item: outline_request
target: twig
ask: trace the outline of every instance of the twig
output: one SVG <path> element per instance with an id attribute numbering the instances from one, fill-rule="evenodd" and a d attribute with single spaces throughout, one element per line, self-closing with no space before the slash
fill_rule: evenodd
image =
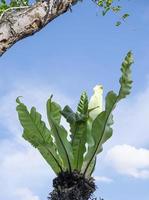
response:
<path id="1" fill-rule="evenodd" d="M 31 6 L 21 6 L 19 7 L 11 7 L 7 9 L 1 14 L 0 19 L 1 21 L 3 17 L 7 12 L 8 12 L 12 10 L 24 9 L 29 7 Z"/>

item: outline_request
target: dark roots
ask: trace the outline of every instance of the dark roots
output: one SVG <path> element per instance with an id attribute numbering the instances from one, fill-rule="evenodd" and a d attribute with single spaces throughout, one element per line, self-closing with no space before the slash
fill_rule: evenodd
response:
<path id="1" fill-rule="evenodd" d="M 81 174 L 75 171 L 75 172 L 70 173 L 66 172 L 60 173 L 58 177 L 53 180 L 53 185 L 54 189 L 53 192 L 50 193 L 48 199 L 51 200 L 87 200 L 91 199 L 93 200 L 93 194 L 96 188 L 93 178 L 87 179 Z"/>

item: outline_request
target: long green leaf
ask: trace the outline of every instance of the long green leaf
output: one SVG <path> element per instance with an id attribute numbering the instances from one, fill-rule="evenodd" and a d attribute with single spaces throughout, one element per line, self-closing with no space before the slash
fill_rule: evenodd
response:
<path id="1" fill-rule="evenodd" d="M 59 105 L 54 102 L 53 103 L 51 97 L 47 102 L 47 113 L 49 124 L 50 124 L 52 133 L 55 139 L 55 140 L 60 157 L 61 156 L 64 166 L 65 170 L 67 170 L 71 172 L 72 168 L 71 164 L 73 163 L 73 159 L 72 148 L 70 143 L 67 138 L 68 134 L 64 127 L 58 124 L 56 113 L 59 115 L 60 112 L 56 112 L 56 110 L 60 109 Z"/>
<path id="2" fill-rule="evenodd" d="M 52 100 L 53 94 L 47 102 L 47 109 L 50 110 L 51 114 L 52 112 L 52 117 L 58 125 L 59 123 L 60 125 L 61 117 L 61 107 L 58 103 L 54 102 L 52 102 Z M 47 111 L 47 117 L 49 113 Z"/>
<path id="3" fill-rule="evenodd" d="M 87 123 L 88 105 L 88 98 L 86 93 L 84 91 L 81 96 L 79 104 L 78 103 L 77 113 L 74 113 L 69 106 L 67 106 L 63 109 L 62 114 L 70 125 L 71 137 L 71 141 L 73 152 L 74 160 L 73 164 L 73 168 L 78 171 L 80 171 L 82 167 L 84 154 L 86 150 L 86 145 L 85 147 L 86 142 L 87 132 Z"/>
<path id="4" fill-rule="evenodd" d="M 120 79 L 120 84 L 121 86 L 118 97 L 118 101 L 124 98 L 128 95 L 130 94 L 132 86 L 131 71 L 131 67 L 129 67 L 133 64 L 134 60 L 133 62 L 133 57 L 131 52 L 128 52 L 128 53 L 123 62 L 122 65 L 121 69 L 122 75 Z"/>
<path id="5" fill-rule="evenodd" d="M 85 143 L 86 145 L 86 139 L 87 127 L 87 123 L 83 121 L 84 122 L 76 122 L 76 132 L 73 138 L 72 144 L 74 159 L 74 165 L 73 163 L 74 169 L 75 169 L 79 171 L 81 170 L 83 162 L 83 157 L 86 150 Z"/>
<path id="6" fill-rule="evenodd" d="M 131 77 L 131 66 L 133 62 L 132 54 L 130 51 L 125 58 L 123 63 L 122 64 L 122 69 L 121 67 L 122 75 L 120 79 L 120 86 L 121 84 L 120 90 L 118 95 L 116 94 L 112 91 L 107 94 L 106 98 L 106 102 L 105 111 L 104 111 L 98 115 L 96 119 L 94 120 L 92 128 L 92 134 L 95 143 L 93 147 L 92 146 L 86 155 L 84 160 L 84 164 L 82 170 L 84 174 L 84 175 L 89 176 L 91 171 L 90 169 L 90 165 L 92 165 L 94 159 L 96 158 L 97 154 L 101 152 L 102 150 L 102 146 L 112 135 L 113 130 L 112 130 L 111 126 L 113 123 L 113 117 L 112 112 L 116 106 L 119 100 L 126 97 L 130 92 L 132 82 Z"/>
<path id="7" fill-rule="evenodd" d="M 60 173 L 62 170 L 62 164 L 60 159 L 58 155 L 57 154 L 57 150 L 55 145 L 53 142 L 50 131 L 47 128 L 45 124 L 41 119 L 41 115 L 40 115 L 33 106 L 29 114 L 26 106 L 17 98 L 17 101 L 18 105 L 16 109 L 17 109 L 19 119 L 21 124 L 23 128 L 24 129 L 23 134 L 24 139 L 31 143 L 34 147 L 38 149 L 45 159 L 50 165 L 56 174 Z"/>
<path id="8" fill-rule="evenodd" d="M 80 98 L 80 99 L 77 110 L 76 117 L 75 126 L 74 136 L 72 140 L 72 144 L 74 159 L 74 168 L 79 171 L 81 170 L 83 162 L 84 153 L 86 152 L 86 148 L 87 132 L 87 127 L 88 109 L 88 97 L 86 93 L 87 92 L 83 92 Z"/>
<path id="9" fill-rule="evenodd" d="M 116 105 L 117 100 L 118 96 L 112 91 L 108 93 L 106 97 L 106 111 L 104 111 L 100 114 L 97 117 L 94 121 L 92 127 L 92 135 L 94 139 L 95 144 L 89 150 L 87 155 L 86 155 L 83 167 L 83 171 L 84 173 L 87 177 L 90 176 L 93 171 L 92 167 L 94 167 L 94 163 L 96 158 L 96 155 L 100 153 L 103 149 L 102 145 L 112 136 L 113 131 L 111 127 L 113 123 L 113 117 L 112 112 Z M 90 158 L 90 162 L 88 162 L 89 160 Z"/>

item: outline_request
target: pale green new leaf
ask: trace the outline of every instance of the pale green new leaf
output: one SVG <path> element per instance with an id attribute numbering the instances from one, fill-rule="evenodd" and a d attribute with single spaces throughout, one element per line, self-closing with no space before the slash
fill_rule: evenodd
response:
<path id="1" fill-rule="evenodd" d="M 59 106 L 59 105 L 54 102 L 53 103 L 51 97 L 47 102 L 47 113 L 48 119 L 51 129 L 51 131 L 55 139 L 55 140 L 60 157 L 61 156 L 63 163 L 64 168 L 65 166 L 65 170 L 67 170 L 71 172 L 72 168 L 73 159 L 72 148 L 70 143 L 67 138 L 68 134 L 64 127 L 59 124 L 58 125 L 57 117 L 56 113 L 59 115 L 60 112 L 61 114 L 61 110 Z M 58 109 L 59 109 L 59 112 L 56 112 Z"/>
<path id="2" fill-rule="evenodd" d="M 23 134 L 24 139 L 31 143 L 34 147 L 38 149 L 45 159 L 50 165 L 56 174 L 60 173 L 62 170 L 62 165 L 61 160 L 57 154 L 57 150 L 55 145 L 53 142 L 50 131 L 47 128 L 45 124 L 41 119 L 41 115 L 37 112 L 35 108 L 33 106 L 30 112 L 28 112 L 27 108 L 17 97 L 17 104 L 18 102 L 17 110 L 20 122 L 23 128 L 24 129 Z"/>
<path id="3" fill-rule="evenodd" d="M 125 58 L 124 62 L 122 64 L 122 69 L 121 67 L 122 75 L 120 81 L 121 87 L 118 95 L 116 94 L 112 91 L 107 94 L 106 98 L 106 102 L 105 111 L 104 111 L 98 115 L 96 119 L 94 121 L 92 127 L 92 135 L 95 143 L 93 147 L 90 148 L 85 157 L 83 166 L 82 170 L 83 172 L 86 176 L 90 176 L 91 170 L 91 164 L 92 166 L 94 161 L 93 161 L 96 157 L 102 150 L 102 146 L 112 135 L 113 130 L 112 130 L 111 126 L 113 123 L 113 117 L 112 112 L 114 109 L 118 101 L 127 96 L 130 92 L 132 82 L 131 79 L 131 66 L 133 62 L 132 55 L 132 54 L 130 51 Z"/>
<path id="4" fill-rule="evenodd" d="M 89 113 L 87 121 L 87 152 L 90 152 L 92 147 L 93 147 L 95 143 L 94 140 L 92 133 L 92 126 L 93 122 L 98 115 L 102 112 L 103 106 L 102 108 L 103 98 L 103 89 L 102 85 L 96 85 L 94 88 L 94 93 L 89 102 L 88 115 Z M 93 159 L 87 171 L 87 174 L 90 175 L 94 169 L 96 163 L 96 159 Z M 84 163 L 83 168 L 85 164 L 86 163 Z"/>
<path id="5" fill-rule="evenodd" d="M 88 108 L 90 112 L 89 111 L 89 115 L 93 121 L 102 111 L 102 107 L 103 97 L 103 89 L 102 85 L 96 85 L 94 89 L 94 93 L 89 102 L 89 108 Z"/>

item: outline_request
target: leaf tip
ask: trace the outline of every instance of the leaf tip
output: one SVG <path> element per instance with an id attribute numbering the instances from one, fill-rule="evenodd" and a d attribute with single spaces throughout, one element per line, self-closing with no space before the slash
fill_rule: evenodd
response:
<path id="1" fill-rule="evenodd" d="M 133 52 L 130 50 L 127 54 L 126 58 L 128 58 L 130 63 L 134 64 L 132 63 L 134 63 L 134 59 Z"/>
<path id="2" fill-rule="evenodd" d="M 20 98 L 24 97 L 22 96 L 18 96 L 16 99 L 16 103 L 21 104 Z"/>
<path id="3" fill-rule="evenodd" d="M 50 97 L 50 99 L 51 101 L 53 97 L 53 93 Z"/>

